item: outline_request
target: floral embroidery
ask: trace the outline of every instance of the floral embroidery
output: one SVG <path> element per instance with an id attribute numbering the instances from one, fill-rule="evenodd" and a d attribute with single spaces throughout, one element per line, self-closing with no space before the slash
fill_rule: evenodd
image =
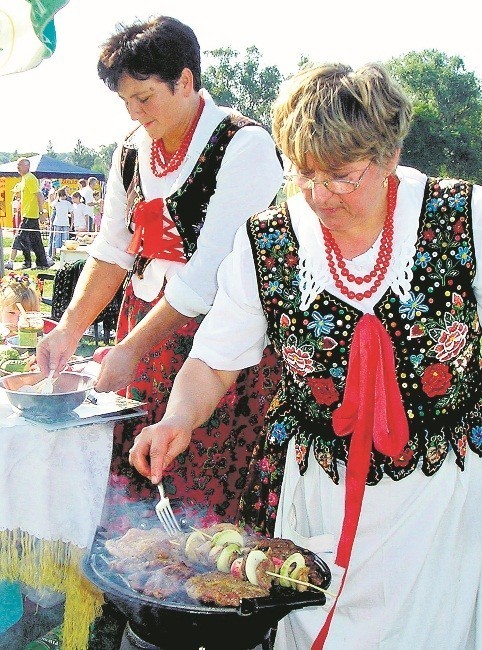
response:
<path id="1" fill-rule="evenodd" d="M 437 395 L 443 395 L 449 390 L 452 376 L 448 368 L 445 364 L 437 363 L 439 364 L 432 364 L 426 368 L 422 377 L 422 384 L 424 392 L 430 397 L 433 397 Z"/>
<path id="2" fill-rule="evenodd" d="M 293 267 L 297 265 L 299 260 L 298 256 L 291 253 L 288 253 L 285 258 L 286 263 L 289 267 Z"/>
<path id="3" fill-rule="evenodd" d="M 421 324 L 417 323 L 410 327 L 410 338 L 416 338 L 420 337 L 424 335 L 425 329 Z"/>
<path id="4" fill-rule="evenodd" d="M 452 296 L 452 303 L 455 308 L 460 309 L 462 308 L 464 303 L 463 299 L 461 295 L 457 293 L 453 293 Z"/>
<path id="5" fill-rule="evenodd" d="M 434 230 L 431 228 L 429 228 L 423 232 L 423 237 L 426 241 L 430 242 L 434 240 L 436 237 Z"/>
<path id="6" fill-rule="evenodd" d="M 306 445 L 296 443 L 295 446 L 295 451 L 296 463 L 301 464 L 304 460 L 306 456 L 307 449 Z"/>
<path id="7" fill-rule="evenodd" d="M 278 422 L 271 427 L 270 432 L 270 437 L 272 441 L 281 442 L 285 441 L 288 437 L 286 427 L 284 422 Z"/>
<path id="8" fill-rule="evenodd" d="M 274 281 L 269 283 L 268 290 L 271 295 L 273 295 L 276 293 L 281 293 L 280 285 L 278 281 Z"/>
<path id="9" fill-rule="evenodd" d="M 464 435 L 458 440 L 457 441 L 457 448 L 461 457 L 465 457 L 466 456 L 467 442 L 467 437 L 468 436 Z"/>
<path id="10" fill-rule="evenodd" d="M 414 451 L 410 448 L 408 446 L 398 458 L 393 458 L 393 464 L 397 467 L 406 467 L 414 456 Z"/>
<path id="11" fill-rule="evenodd" d="M 472 257 L 469 248 L 466 246 L 462 246 L 458 248 L 458 252 L 455 256 L 462 264 L 466 264 L 471 262 L 472 261 Z"/>
<path id="12" fill-rule="evenodd" d="M 321 340 L 319 344 L 319 347 L 324 350 L 331 350 L 337 347 L 338 343 L 333 338 L 326 336 L 321 339 Z"/>
<path id="13" fill-rule="evenodd" d="M 472 438 L 474 442 L 478 447 L 482 446 L 482 426 L 477 426 L 472 429 Z"/>
<path id="14" fill-rule="evenodd" d="M 333 322 L 334 318 L 331 314 L 323 316 L 316 311 L 312 312 L 313 319 L 314 320 L 308 323 L 307 327 L 314 330 L 314 335 L 317 337 L 321 336 L 321 334 L 329 334 L 334 326 Z"/>
<path id="15" fill-rule="evenodd" d="M 314 371 L 314 366 L 312 358 L 313 354 L 313 349 L 311 345 L 297 346 L 297 340 L 294 335 L 290 335 L 287 342 L 287 345 L 283 347 L 283 357 L 286 364 L 290 371 L 295 375 L 303 376 Z"/>
<path id="16" fill-rule="evenodd" d="M 466 197 L 462 195 L 459 192 L 452 197 L 449 197 L 448 202 L 449 206 L 459 212 L 463 212 L 466 205 Z"/>
<path id="17" fill-rule="evenodd" d="M 431 212 L 435 213 L 443 204 L 443 199 L 441 198 L 431 198 L 427 203 L 427 212 Z"/>
<path id="18" fill-rule="evenodd" d="M 447 441 L 442 438 L 444 437 L 440 436 L 434 436 L 430 441 L 427 452 L 427 459 L 430 463 L 435 464 L 439 462 L 446 454 L 447 450 Z"/>
<path id="19" fill-rule="evenodd" d="M 410 355 L 410 361 L 413 365 L 415 369 L 416 368 L 419 367 L 423 360 L 424 356 L 423 354 L 419 354 L 415 355 Z"/>
<path id="20" fill-rule="evenodd" d="M 419 251 L 416 256 L 416 264 L 418 265 L 422 268 L 426 268 L 430 262 L 431 258 L 430 252 L 426 251 L 421 252 Z"/>
<path id="21" fill-rule="evenodd" d="M 334 383 L 331 377 L 329 378 L 320 378 L 310 377 L 307 382 L 311 389 L 317 403 L 320 404 L 329 405 L 339 400 L 339 394 L 335 387 Z"/>
<path id="22" fill-rule="evenodd" d="M 457 356 L 466 343 L 466 337 L 468 330 L 468 326 L 464 323 L 455 321 L 442 331 L 434 349 L 438 360 L 441 361 L 448 361 Z"/>
<path id="23" fill-rule="evenodd" d="M 288 327 L 289 327 L 290 323 L 291 322 L 289 317 L 284 313 L 282 313 L 280 319 L 280 326 L 285 328 Z"/>
<path id="24" fill-rule="evenodd" d="M 418 312 L 426 312 L 429 310 L 428 306 L 424 304 L 425 294 L 419 293 L 416 297 L 413 291 L 409 291 L 410 298 L 405 302 L 401 302 L 399 310 L 401 314 L 405 314 L 409 320 L 413 320 Z"/>
<path id="25" fill-rule="evenodd" d="M 465 229 L 463 224 L 461 220 L 460 219 L 454 223 L 453 227 L 453 231 L 456 235 L 460 235 L 465 232 Z"/>

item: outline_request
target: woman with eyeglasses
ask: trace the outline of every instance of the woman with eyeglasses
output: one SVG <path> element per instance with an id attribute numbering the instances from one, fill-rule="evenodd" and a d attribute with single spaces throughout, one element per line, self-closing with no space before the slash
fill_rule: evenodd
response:
<path id="1" fill-rule="evenodd" d="M 221 266 L 216 302 L 197 334 L 188 361 L 179 373 L 163 421 L 141 432 L 130 458 L 138 470 L 159 480 L 167 463 L 189 443 L 191 430 L 206 418 L 241 368 L 257 363 L 268 336 L 283 361 L 283 378 L 266 417 L 264 434 L 258 441 L 242 503 L 243 522 L 264 533 L 285 537 L 322 555 L 331 565 L 333 578 L 326 606 L 291 613 L 277 626 L 276 650 L 335 650 L 463 648 L 482 648 L 481 604 L 482 538 L 482 429 L 479 307 L 482 303 L 482 275 L 475 266 L 482 252 L 482 187 L 461 180 L 437 179 L 398 164 L 402 146 L 410 125 L 411 103 L 381 65 L 369 64 L 357 70 L 340 64 L 309 67 L 287 81 L 273 108 L 274 139 L 292 166 L 290 179 L 301 190 L 279 206 L 252 217 L 237 233 L 234 250 Z"/>

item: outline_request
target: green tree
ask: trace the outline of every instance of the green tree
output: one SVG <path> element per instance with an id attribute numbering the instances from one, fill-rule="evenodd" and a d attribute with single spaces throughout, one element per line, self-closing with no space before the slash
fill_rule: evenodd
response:
<path id="1" fill-rule="evenodd" d="M 93 166 L 94 171 L 102 172 L 107 178 L 110 167 L 111 166 L 112 156 L 116 148 L 116 143 L 112 143 L 108 145 L 101 145 L 100 149 L 96 152 L 94 165 Z"/>
<path id="2" fill-rule="evenodd" d="M 46 150 L 46 155 L 53 158 L 57 158 L 58 157 L 56 153 L 53 148 L 52 140 L 49 140 L 48 143 Z"/>
<path id="3" fill-rule="evenodd" d="M 89 149 L 83 145 L 80 139 L 78 139 L 73 152 L 72 153 L 72 162 L 77 165 L 86 168 L 91 169 L 94 163 L 95 159 L 95 153 L 93 150 Z"/>
<path id="4" fill-rule="evenodd" d="M 229 47 L 212 50 L 204 53 L 217 61 L 206 69 L 202 79 L 203 85 L 210 93 L 218 104 L 234 108 L 243 114 L 254 119 L 269 128 L 270 124 L 270 113 L 271 105 L 278 92 L 279 86 L 283 79 L 279 69 L 275 66 L 261 67 L 261 56 L 259 51 L 255 46 L 247 47 L 244 59 L 239 59 L 239 53 Z"/>
<path id="5" fill-rule="evenodd" d="M 414 117 L 411 130 L 405 141 L 402 161 L 432 175 L 460 177 L 479 182 L 482 180 L 482 162 L 480 154 L 480 132 L 482 124 L 482 94 L 481 83 L 473 73 L 466 70 L 461 57 L 451 57 L 436 50 L 425 50 L 421 52 L 411 52 L 402 57 L 392 59 L 387 63 L 387 67 L 412 98 L 414 103 Z"/>

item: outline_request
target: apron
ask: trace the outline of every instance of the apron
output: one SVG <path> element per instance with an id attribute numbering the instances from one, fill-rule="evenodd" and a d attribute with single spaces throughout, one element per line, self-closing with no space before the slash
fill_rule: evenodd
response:
<path id="1" fill-rule="evenodd" d="M 378 485 L 366 488 L 359 525 L 345 584 L 339 599 L 324 648 L 328 650 L 432 650 L 438 648 L 449 650 L 480 650 L 482 646 L 482 630 L 476 628 L 476 620 L 482 621 L 482 604 L 477 602 L 477 595 L 482 585 L 482 519 L 480 515 L 482 492 L 482 463 L 470 449 L 467 454 L 465 471 L 461 472 L 455 464 L 455 457 L 452 452 L 435 475 L 427 478 L 419 469 L 399 483 L 385 476 Z M 336 595 L 344 570 L 333 565 L 344 512 L 344 466 L 340 464 L 340 485 L 335 485 L 312 457 L 305 476 L 300 476 L 295 459 L 294 444 L 291 440 L 288 452 L 275 533 L 317 553 L 327 562 L 334 575 L 329 590 Z M 328 597 L 325 606 L 294 611 L 279 622 L 274 650 L 309 650 L 323 624 L 334 600 Z"/>

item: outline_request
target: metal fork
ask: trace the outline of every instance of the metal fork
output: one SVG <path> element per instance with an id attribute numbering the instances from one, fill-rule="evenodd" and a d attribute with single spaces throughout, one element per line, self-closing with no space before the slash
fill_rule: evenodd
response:
<path id="1" fill-rule="evenodd" d="M 169 499 L 165 495 L 162 483 L 161 481 L 157 486 L 160 494 L 160 501 L 156 504 L 155 509 L 157 515 L 166 532 L 171 536 L 175 535 L 182 530 L 181 529 L 172 510 Z"/>

